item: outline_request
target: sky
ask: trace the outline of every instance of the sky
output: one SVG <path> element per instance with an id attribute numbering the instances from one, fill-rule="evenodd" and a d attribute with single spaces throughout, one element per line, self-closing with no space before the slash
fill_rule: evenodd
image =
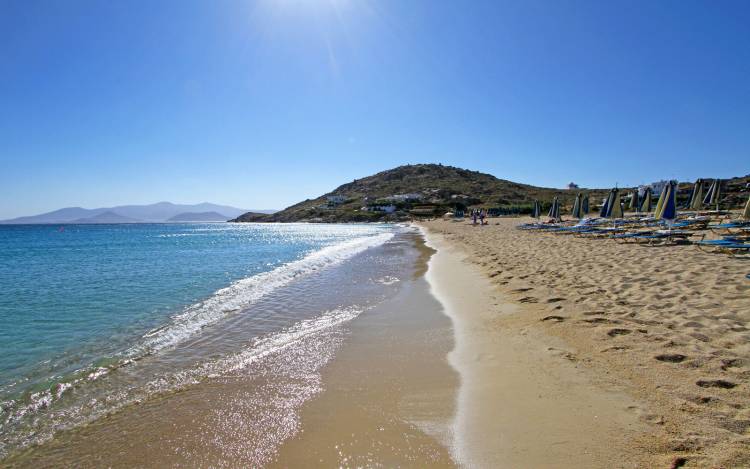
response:
<path id="1" fill-rule="evenodd" d="M 0 219 L 35 214 L 67 206 L 94 207 L 167 201 L 182 203 L 214 202 L 250 209 L 280 208 L 330 191 L 342 183 L 407 163 L 442 163 L 490 173 L 500 178 L 547 187 L 562 187 L 572 181 L 584 187 L 630 186 L 667 178 L 728 177 L 750 174 L 750 1 L 532 1 L 341 0 L 167 1 L 3 0 L 0 4 Z"/>

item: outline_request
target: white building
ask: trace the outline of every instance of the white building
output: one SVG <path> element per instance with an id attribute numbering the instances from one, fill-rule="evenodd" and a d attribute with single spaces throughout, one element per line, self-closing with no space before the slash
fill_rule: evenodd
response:
<path id="1" fill-rule="evenodd" d="M 660 181 L 651 183 L 651 184 L 642 185 L 638 187 L 639 196 L 642 196 L 644 193 L 646 188 L 651 188 L 651 192 L 657 196 L 662 192 L 663 188 L 667 185 L 669 181 L 665 180 Z"/>
<path id="2" fill-rule="evenodd" d="M 329 205 L 338 205 L 345 202 L 346 201 L 346 197 L 342 195 L 331 195 L 326 197 Z"/>
<path id="3" fill-rule="evenodd" d="M 392 201 L 399 201 L 403 202 L 413 200 L 418 201 L 422 199 L 422 194 L 418 193 L 408 193 L 404 194 L 396 194 L 385 198 L 385 200 Z"/>
<path id="4" fill-rule="evenodd" d="M 392 205 L 383 205 L 363 207 L 362 210 L 368 211 L 379 212 L 391 213 L 395 212 L 397 208 L 396 206 L 391 204 Z"/>

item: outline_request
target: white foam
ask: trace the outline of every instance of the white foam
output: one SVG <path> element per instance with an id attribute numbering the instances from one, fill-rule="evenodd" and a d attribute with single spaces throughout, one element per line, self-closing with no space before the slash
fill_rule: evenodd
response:
<path id="1" fill-rule="evenodd" d="M 357 307 L 349 307 L 329 311 L 318 317 L 301 321 L 282 331 L 268 336 L 255 339 L 249 347 L 241 352 L 204 366 L 205 372 L 200 374 L 210 377 L 215 377 L 222 374 L 235 372 L 246 368 L 255 362 L 271 354 L 279 352 L 310 336 L 332 328 L 357 317 L 363 310 Z"/>
<path id="2" fill-rule="evenodd" d="M 196 334 L 203 328 L 219 321 L 229 315 L 248 307 L 273 291 L 288 284 L 294 280 L 340 263 L 370 248 L 381 245 L 393 238 L 393 233 L 382 233 L 377 235 L 353 239 L 312 252 L 303 258 L 278 267 L 270 271 L 237 281 L 225 288 L 219 290 L 206 300 L 189 306 L 181 313 L 173 317 L 169 324 L 145 334 L 141 343 L 126 352 L 125 356 L 136 357 L 176 345 Z"/>

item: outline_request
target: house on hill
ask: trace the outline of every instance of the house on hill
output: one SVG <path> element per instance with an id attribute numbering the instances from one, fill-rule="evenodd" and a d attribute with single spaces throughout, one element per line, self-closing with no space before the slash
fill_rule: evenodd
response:
<path id="1" fill-rule="evenodd" d="M 362 207 L 363 211 L 375 212 L 394 213 L 397 209 L 396 205 L 391 204 L 389 205 L 375 205 Z"/>
<path id="2" fill-rule="evenodd" d="M 330 195 L 326 197 L 328 205 L 332 205 L 334 206 L 339 205 L 345 202 L 346 201 L 346 197 L 342 195 Z"/>
<path id="3" fill-rule="evenodd" d="M 421 201 L 423 197 L 421 193 L 407 193 L 405 194 L 396 194 L 385 198 L 385 200 L 393 202 Z"/>

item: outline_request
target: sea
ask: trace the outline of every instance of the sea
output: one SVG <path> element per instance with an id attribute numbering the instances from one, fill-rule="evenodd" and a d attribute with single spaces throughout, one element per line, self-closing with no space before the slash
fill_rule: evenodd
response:
<path id="1" fill-rule="evenodd" d="M 129 413 L 145 426 L 165 420 L 164 411 L 148 405 L 178 394 L 191 401 L 179 409 L 209 407 L 229 412 L 210 434 L 213 461 L 237 461 L 260 466 L 271 460 L 280 443 L 300 430 L 298 407 L 321 391 L 320 372 L 346 338 L 345 324 L 395 294 L 417 255 L 408 239 L 415 234 L 408 226 L 380 224 L 191 224 L 51 225 L 0 225 L 0 461 L 32 461 L 35 450 L 58 441 L 71 441 L 80 429 L 116 414 L 126 427 Z M 242 385 L 243 402 L 221 401 L 220 383 Z M 179 457 L 190 460 L 190 451 L 202 451 L 199 430 Z M 123 434 L 102 430 L 96 438 L 118 440 Z M 253 438 L 236 441 L 237 428 Z M 221 425 L 232 429 L 222 441 Z M 76 459 L 62 459 L 56 463 L 75 465 Z M 237 420 L 238 410 L 252 417 Z"/>

